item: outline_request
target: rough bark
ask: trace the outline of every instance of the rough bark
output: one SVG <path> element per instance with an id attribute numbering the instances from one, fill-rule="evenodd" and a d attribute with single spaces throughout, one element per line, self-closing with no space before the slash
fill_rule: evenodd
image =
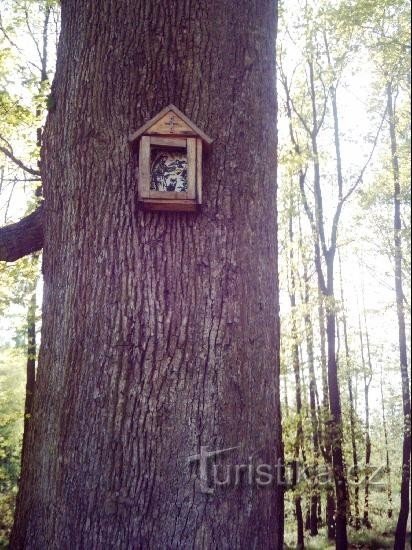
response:
<path id="1" fill-rule="evenodd" d="M 43 246 L 43 206 L 40 206 L 36 211 L 16 223 L 0 228 L 0 260 L 5 261 L 12 262 L 33 252 L 41 250 Z"/>
<path id="2" fill-rule="evenodd" d="M 283 532 L 282 489 L 276 485 L 269 490 L 246 484 L 217 488 L 215 495 L 200 493 L 196 464 L 189 468 L 188 458 L 205 445 L 211 450 L 240 445 L 221 459 L 228 464 L 255 462 L 273 465 L 282 458 L 279 388 L 279 338 L 276 223 L 276 127 L 275 55 L 276 5 L 270 0 L 181 0 L 134 0 L 94 2 L 62 1 L 62 29 L 52 93 L 55 108 L 49 114 L 43 138 L 42 165 L 45 206 L 43 273 L 45 284 L 42 335 L 29 452 L 25 458 L 12 538 L 12 548 L 282 548 Z M 200 214 L 144 212 L 137 207 L 137 159 L 127 144 L 127 136 L 169 103 L 174 103 L 216 140 L 204 165 L 203 204 Z"/>

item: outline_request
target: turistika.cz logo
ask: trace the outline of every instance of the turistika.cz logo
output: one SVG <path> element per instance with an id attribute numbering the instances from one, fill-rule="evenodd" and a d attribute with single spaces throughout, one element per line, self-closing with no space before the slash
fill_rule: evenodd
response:
<path id="1" fill-rule="evenodd" d="M 274 465 L 259 461 L 255 454 L 249 456 L 247 461 L 235 463 L 229 461 L 234 458 L 234 452 L 242 448 L 238 445 L 221 449 L 209 450 L 209 446 L 201 446 L 199 453 L 189 456 L 187 461 L 191 465 L 198 466 L 198 477 L 200 492 L 213 495 L 217 488 L 224 488 L 254 485 L 261 488 L 269 488 L 277 485 L 292 488 L 302 482 L 309 482 L 312 486 L 323 487 L 334 485 L 334 475 L 333 468 L 325 464 L 313 466 L 304 465 L 296 461 L 289 462 L 285 464 L 279 459 Z M 368 484 L 377 489 L 382 489 L 386 486 L 382 479 L 385 473 L 385 466 L 364 466 L 358 465 L 358 467 L 350 466 L 345 470 L 348 483 L 352 485 L 363 485 L 368 477 Z"/>

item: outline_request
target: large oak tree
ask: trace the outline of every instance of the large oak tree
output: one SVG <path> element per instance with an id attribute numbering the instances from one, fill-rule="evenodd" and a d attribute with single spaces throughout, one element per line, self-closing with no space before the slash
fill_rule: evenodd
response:
<path id="1" fill-rule="evenodd" d="M 11 260 L 43 247 L 44 296 L 42 338 L 33 409 L 11 542 L 13 548 L 283 548 L 283 511 L 281 487 L 261 488 L 244 480 L 239 486 L 222 487 L 212 495 L 200 492 L 196 472 L 187 459 L 205 445 L 211 450 L 236 445 L 227 461 L 276 464 L 282 457 L 279 392 L 279 340 L 276 223 L 276 132 L 275 41 L 277 16 L 275 0 L 106 0 L 99 2 L 62 0 L 61 36 L 41 155 L 44 202 L 42 211 L 0 232 L 0 259 Z M 203 208 L 197 214 L 144 212 L 137 205 L 138 161 L 128 142 L 128 135 L 171 102 L 216 140 L 204 165 Z"/>

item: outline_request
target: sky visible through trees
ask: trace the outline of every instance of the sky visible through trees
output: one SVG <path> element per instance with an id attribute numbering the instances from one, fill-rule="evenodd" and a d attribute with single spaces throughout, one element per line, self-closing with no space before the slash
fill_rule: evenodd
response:
<path id="1" fill-rule="evenodd" d="M 368 317 L 369 329 L 378 360 L 387 368 L 396 358 L 395 351 L 397 338 L 396 310 L 394 304 L 393 262 L 387 253 L 382 253 L 381 244 L 391 236 L 383 233 L 386 228 L 377 226 L 378 215 L 373 209 L 363 208 L 362 198 L 373 192 L 382 174 L 382 163 L 387 151 L 386 135 L 383 128 L 380 138 L 357 195 L 343 212 L 340 245 L 342 261 L 342 274 L 348 320 L 353 329 L 357 331 L 359 315 L 365 306 L 369 313 Z M 358 45 L 359 50 L 346 69 L 339 89 L 340 127 L 342 138 L 342 157 L 350 175 L 360 170 L 371 149 L 371 139 L 379 124 L 379 114 L 373 113 L 373 104 L 375 100 L 376 74 L 370 51 Z M 290 14 L 303 13 L 302 2 L 283 3 L 283 25 L 281 19 L 278 41 L 281 50 L 285 50 L 287 68 L 291 75 L 302 63 L 302 52 L 299 48 L 298 34 L 289 28 L 294 22 Z M 279 166 L 280 194 L 287 193 L 288 163 L 282 163 L 282 159 L 288 160 L 289 139 L 288 121 L 283 105 L 284 93 L 280 82 L 279 138 L 281 161 Z M 327 123 L 321 136 L 322 158 L 326 173 L 327 186 L 334 187 L 333 176 L 334 152 L 332 148 L 332 126 Z M 373 394 L 372 406 L 380 409 L 378 380 L 374 380 L 371 390 Z M 395 369 L 387 381 L 400 389 L 400 374 Z M 283 284 L 281 305 L 285 315 L 289 308 L 286 288 Z M 326 193 L 326 215 L 334 203 L 332 198 Z M 280 209 L 289 207 L 285 201 L 281 201 Z M 302 218 L 302 224 L 308 223 Z"/>
<path id="2" fill-rule="evenodd" d="M 322 394 L 325 390 L 326 346 L 322 313 L 333 310 L 336 316 L 336 356 L 342 412 L 343 449 L 346 467 L 350 470 L 357 450 L 360 477 L 364 479 L 368 436 L 371 442 L 370 465 L 383 468 L 377 489 L 372 484 L 369 502 L 365 498 L 365 483 L 360 484 L 358 494 L 349 482 L 349 540 L 368 543 L 375 537 L 383 547 L 390 547 L 398 513 L 402 454 L 402 382 L 399 366 L 399 345 L 394 276 L 393 213 L 393 179 L 385 86 L 389 80 L 393 84 L 400 170 L 405 308 L 410 315 L 410 174 L 410 68 L 409 3 L 401 0 L 364 0 L 321 2 L 287 0 L 280 2 L 278 43 L 279 215 L 279 257 L 282 342 L 281 374 L 283 430 L 286 461 L 302 460 L 320 467 L 326 461 L 313 450 L 313 411 L 322 446 L 327 447 L 328 414 L 323 409 Z M 59 22 L 58 2 L 21 0 L 0 0 L 0 144 L 27 166 L 37 171 L 38 148 L 35 139 L 50 106 L 48 96 L 54 69 Z M 22 423 L 15 410 L 16 399 L 24 407 L 23 379 L 30 286 L 37 278 L 37 314 L 39 331 L 42 287 L 38 266 L 25 259 L 0 268 L 0 514 L 8 519 L 0 523 L 0 538 L 7 539 L 16 490 Z M 334 270 L 334 298 L 320 298 L 314 249 L 315 238 L 305 206 L 302 190 L 317 217 L 316 174 L 318 169 L 322 194 L 323 218 L 328 242 L 339 197 L 339 174 L 343 183 L 343 196 L 351 190 L 340 214 Z M 35 208 L 39 179 L 20 167 L 7 155 L 0 151 L 0 226 L 15 222 Z M 325 519 L 326 489 L 315 489 L 320 497 L 317 539 L 309 536 L 310 500 L 315 491 L 309 480 L 286 491 L 286 541 L 291 548 L 297 545 L 296 502 L 301 497 L 305 527 L 305 545 L 310 548 L 328 548 Z M 370 522 L 357 529 L 354 507 L 358 498 L 360 522 L 368 509 Z M 48 80 L 41 85 L 39 69 L 46 50 Z M 301 411 L 297 414 L 296 373 L 301 377 Z M 408 358 L 410 366 L 410 323 L 407 319 Z M 316 391 L 314 408 L 311 412 L 311 382 Z M 11 370 L 16 368 L 16 389 L 12 387 Z M 46 44 L 44 21 L 49 9 Z M 312 331 L 313 359 L 310 352 L 309 332 Z M 314 107 L 319 127 L 314 132 Z M 292 286 L 295 292 L 294 301 L 290 300 Z M 303 435 L 296 435 L 301 422 Z"/>

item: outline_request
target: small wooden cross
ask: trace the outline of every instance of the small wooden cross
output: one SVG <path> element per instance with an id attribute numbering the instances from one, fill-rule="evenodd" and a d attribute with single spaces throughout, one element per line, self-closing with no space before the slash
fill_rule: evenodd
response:
<path id="1" fill-rule="evenodd" d="M 175 118 L 173 114 L 171 114 L 169 118 L 169 121 L 165 124 L 170 127 L 170 132 L 173 133 L 174 131 L 174 126 L 176 125 Z"/>

